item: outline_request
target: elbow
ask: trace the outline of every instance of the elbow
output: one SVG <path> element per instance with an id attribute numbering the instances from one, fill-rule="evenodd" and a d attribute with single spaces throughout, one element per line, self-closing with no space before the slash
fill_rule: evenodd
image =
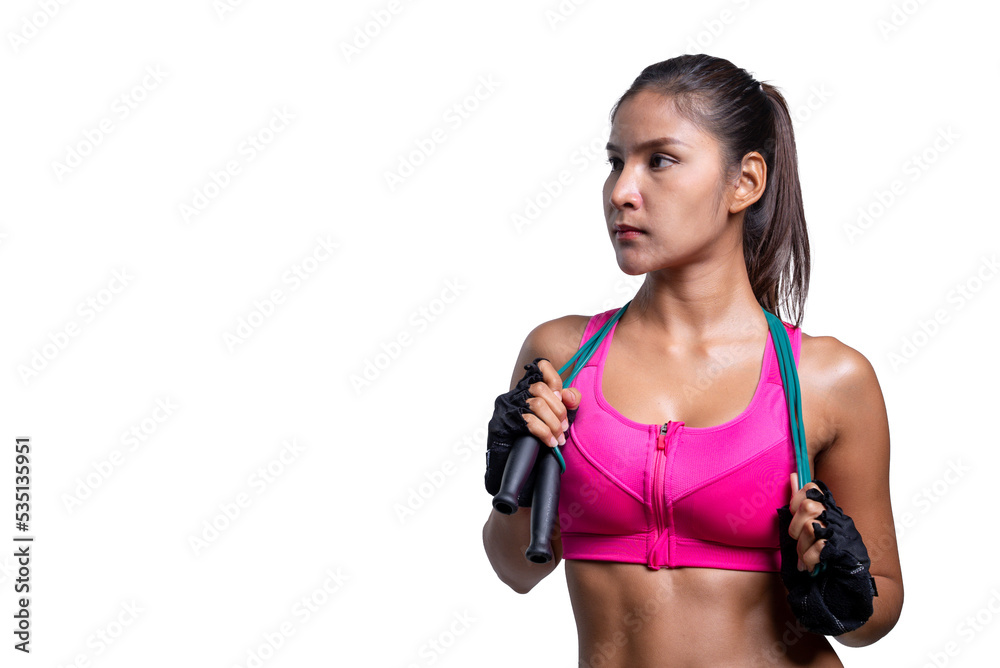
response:
<path id="1" fill-rule="evenodd" d="M 519 594 L 526 594 L 533 589 L 538 580 L 528 580 L 523 577 L 524 573 L 515 574 L 509 573 L 496 563 L 492 563 L 493 567 L 500 581 L 507 585 L 510 589 Z"/>
<path id="2" fill-rule="evenodd" d="M 505 567 L 503 552 L 490 534 L 490 525 L 488 521 L 483 530 L 483 543 L 489 563 L 500 581 L 519 594 L 527 594 L 534 586 L 535 582 L 526 582 L 523 578 L 519 578 L 509 569 Z"/>
<path id="3" fill-rule="evenodd" d="M 879 595 L 873 599 L 874 611 L 872 617 L 864 624 L 853 631 L 836 636 L 834 636 L 839 643 L 845 646 L 854 648 L 867 646 L 873 644 L 888 634 L 896 625 L 901 614 L 903 602 L 903 591 L 902 584 L 888 578 L 878 576 L 878 587 Z"/>
<path id="4" fill-rule="evenodd" d="M 501 577 L 501 580 L 507 585 L 515 592 L 519 594 L 525 594 L 529 593 L 534 586 L 534 584 L 528 584 L 515 582 Z"/>
<path id="5" fill-rule="evenodd" d="M 502 570 L 498 568 L 496 564 L 492 565 L 498 578 L 503 584 L 507 585 L 510 589 L 519 594 L 527 594 L 534 586 L 536 582 L 526 582 L 522 579 L 517 579 L 508 575 Z"/>
<path id="6" fill-rule="evenodd" d="M 554 570 L 558 561 L 554 560 L 545 565 L 531 564 L 528 561 L 528 570 L 518 570 L 510 575 L 498 570 L 497 573 L 501 581 L 518 594 L 527 594 L 538 584 Z"/>
<path id="7" fill-rule="evenodd" d="M 839 643 L 847 647 L 858 648 L 867 646 L 873 644 L 889 633 L 895 624 L 893 621 L 887 624 L 878 624 L 870 621 L 853 631 L 834 636 Z"/>

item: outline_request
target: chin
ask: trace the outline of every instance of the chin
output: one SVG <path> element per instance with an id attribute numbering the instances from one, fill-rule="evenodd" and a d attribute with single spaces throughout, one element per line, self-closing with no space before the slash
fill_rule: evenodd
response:
<path id="1" fill-rule="evenodd" d="M 617 258 L 620 270 L 627 275 L 636 276 L 646 274 L 650 268 L 639 265 L 623 262 L 621 258 Z"/>
<path id="2" fill-rule="evenodd" d="M 664 261 L 662 257 L 651 257 L 649 248 L 633 248 L 620 246 L 613 241 L 614 246 L 615 258 L 620 270 L 628 276 L 640 276 L 656 270 L 662 267 Z"/>

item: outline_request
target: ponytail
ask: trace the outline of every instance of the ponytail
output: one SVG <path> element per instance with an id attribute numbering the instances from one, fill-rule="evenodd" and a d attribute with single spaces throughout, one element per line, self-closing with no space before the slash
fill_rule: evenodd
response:
<path id="1" fill-rule="evenodd" d="M 785 101 L 779 90 L 769 84 L 761 84 L 773 116 L 772 136 L 764 142 L 772 151 L 762 151 L 768 166 L 767 183 L 763 196 L 746 210 L 743 231 L 743 250 L 751 286 L 761 306 L 797 327 L 801 325 L 810 277 L 810 250 L 797 164 L 797 154 L 791 118 Z M 785 315 L 779 312 L 784 305 Z"/>

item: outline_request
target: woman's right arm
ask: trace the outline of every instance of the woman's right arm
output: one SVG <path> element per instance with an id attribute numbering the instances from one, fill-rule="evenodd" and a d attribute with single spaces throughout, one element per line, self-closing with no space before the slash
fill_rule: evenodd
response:
<path id="1" fill-rule="evenodd" d="M 512 391 L 524 374 L 524 367 L 540 356 L 551 362 L 551 373 L 545 373 L 548 389 L 541 387 L 531 392 L 536 397 L 528 400 L 533 417 L 528 420 L 529 430 L 545 444 L 552 435 L 557 437 L 562 434 L 561 423 L 566 417 L 567 408 L 577 407 L 580 395 L 575 389 L 570 407 L 562 403 L 556 391 L 563 387 L 557 372 L 576 351 L 588 319 L 583 316 L 567 316 L 541 324 L 531 331 L 525 339 L 513 371 L 510 387 Z M 530 508 L 519 508 L 513 515 L 505 515 L 492 508 L 483 530 L 484 547 L 491 564 L 500 579 L 518 593 L 525 594 L 557 567 L 562 557 L 562 546 L 557 519 L 551 544 L 554 558 L 547 564 L 536 564 L 525 558 L 525 551 L 530 541 Z M 539 362 L 540 371 L 545 364 L 544 360 Z"/>

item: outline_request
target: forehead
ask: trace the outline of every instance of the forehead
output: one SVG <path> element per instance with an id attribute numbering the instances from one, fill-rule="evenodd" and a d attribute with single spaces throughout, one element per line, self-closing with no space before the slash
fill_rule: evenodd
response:
<path id="1" fill-rule="evenodd" d="M 608 141 L 624 150 L 630 150 L 636 145 L 651 139 L 663 137 L 670 137 L 678 139 L 690 148 L 710 148 L 714 142 L 713 138 L 677 111 L 671 99 L 658 93 L 646 90 L 639 93 L 622 103 L 617 110 Z"/>

